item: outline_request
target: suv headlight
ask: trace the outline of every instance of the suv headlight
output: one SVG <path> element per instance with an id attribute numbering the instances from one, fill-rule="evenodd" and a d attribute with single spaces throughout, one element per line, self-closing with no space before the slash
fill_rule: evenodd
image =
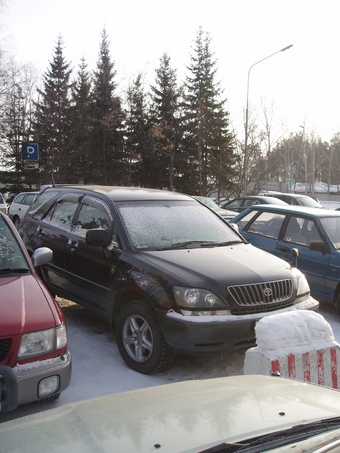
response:
<path id="1" fill-rule="evenodd" d="M 67 337 L 66 326 L 62 324 L 55 328 L 35 332 L 31 332 L 23 335 L 21 341 L 18 355 L 18 359 L 23 359 L 46 354 L 57 350 L 62 348 L 66 346 L 67 342 Z"/>
<path id="2" fill-rule="evenodd" d="M 222 300 L 213 293 L 204 289 L 181 287 L 175 286 L 173 289 L 176 302 L 183 315 L 203 315 L 205 316 L 222 315 L 231 314 L 227 307 L 222 301 Z"/>
<path id="3" fill-rule="evenodd" d="M 296 281 L 297 293 L 297 297 L 298 297 L 309 294 L 310 292 L 310 288 L 306 278 L 303 273 L 296 268 L 291 269 Z"/>

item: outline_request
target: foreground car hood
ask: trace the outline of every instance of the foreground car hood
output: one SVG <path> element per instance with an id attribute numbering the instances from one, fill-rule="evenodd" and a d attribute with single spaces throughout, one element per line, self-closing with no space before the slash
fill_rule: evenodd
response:
<path id="1" fill-rule="evenodd" d="M 40 330 L 42 325 L 46 328 L 55 327 L 55 319 L 49 302 L 51 297 L 36 278 L 34 275 L 29 274 L 27 275 L 0 277 L 1 306 L 1 312 L 6 314 L 6 316 L 1 316 L 0 323 L 0 334 L 2 337 L 16 335 L 21 333 Z"/>
<path id="2" fill-rule="evenodd" d="M 142 257 L 149 261 L 154 265 L 161 268 L 164 273 L 170 273 L 177 276 L 176 278 L 191 286 L 202 286 L 202 281 L 210 281 L 210 287 L 212 284 L 216 292 L 216 284 L 219 284 L 219 291 L 225 293 L 226 284 L 231 285 L 255 283 L 274 280 L 281 280 L 285 278 L 292 278 L 292 274 L 288 263 L 249 244 L 238 244 L 233 246 L 209 248 L 201 248 L 174 250 L 157 252 L 141 252 Z"/>
<path id="3" fill-rule="evenodd" d="M 124 452 L 146 452 L 159 451 L 163 453 L 196 452 L 226 441 L 235 442 L 251 438 L 258 435 L 272 432 L 299 424 L 340 415 L 340 393 L 323 387 L 277 377 L 248 375 L 177 383 L 118 394 L 63 406 L 52 410 L 0 424 L 1 453 L 16 452 L 35 453 L 39 451 L 83 453 Z M 295 448 L 293 452 L 301 452 L 300 448 Z"/>

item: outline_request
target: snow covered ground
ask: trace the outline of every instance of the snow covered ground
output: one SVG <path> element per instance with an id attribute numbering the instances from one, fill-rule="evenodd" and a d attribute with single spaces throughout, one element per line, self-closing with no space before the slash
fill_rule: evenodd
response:
<path id="1" fill-rule="evenodd" d="M 245 350 L 206 356 L 188 356 L 176 355 L 170 369 L 166 372 L 149 376 L 140 374 L 127 367 L 121 358 L 113 335 L 108 322 L 75 304 L 70 304 L 63 307 L 68 323 L 69 341 L 73 362 L 72 379 L 69 387 L 61 394 L 60 399 L 53 403 L 33 403 L 18 407 L 15 411 L 0 414 L 0 422 L 13 419 L 37 412 L 43 411 L 72 402 L 137 389 L 186 380 L 204 379 L 243 374 L 244 368 Z M 321 305 L 320 313 L 331 326 L 336 341 L 340 344 L 340 319 L 336 314 L 334 306 L 328 305 Z"/>
<path id="2" fill-rule="evenodd" d="M 325 208 L 330 209 L 336 209 L 340 207 L 340 202 L 338 201 L 320 201 L 320 202 Z"/>

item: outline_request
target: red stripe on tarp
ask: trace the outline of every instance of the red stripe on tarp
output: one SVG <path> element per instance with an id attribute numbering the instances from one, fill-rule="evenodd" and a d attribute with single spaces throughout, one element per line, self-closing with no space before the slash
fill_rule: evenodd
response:
<path id="1" fill-rule="evenodd" d="M 271 361 L 272 372 L 280 372 L 280 366 L 279 361 L 278 359 Z"/>
<path id="2" fill-rule="evenodd" d="M 318 376 L 318 385 L 324 385 L 325 381 L 324 376 L 324 361 L 323 354 L 321 351 L 317 351 L 317 358 Z"/>
<path id="3" fill-rule="evenodd" d="M 330 349 L 331 367 L 331 372 L 332 388 L 338 389 L 338 383 L 337 368 L 337 364 L 336 349 L 332 348 Z"/>
<path id="4" fill-rule="evenodd" d="M 311 381 L 310 368 L 310 363 L 309 352 L 302 354 L 302 358 L 303 370 L 304 381 L 309 382 Z"/>
<path id="5" fill-rule="evenodd" d="M 295 355 L 293 354 L 289 354 L 287 358 L 288 364 L 288 377 L 294 379 L 296 378 L 296 372 L 295 359 Z"/>

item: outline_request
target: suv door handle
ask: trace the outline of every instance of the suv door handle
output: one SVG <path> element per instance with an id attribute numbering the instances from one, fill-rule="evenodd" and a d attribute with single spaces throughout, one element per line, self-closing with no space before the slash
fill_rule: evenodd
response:
<path id="1" fill-rule="evenodd" d="M 78 241 L 74 241 L 70 239 L 67 242 L 67 246 L 71 248 L 72 249 L 77 249 L 79 245 Z"/>
<path id="2" fill-rule="evenodd" d="M 291 249 L 289 247 L 281 245 L 278 245 L 277 248 L 277 250 L 284 252 L 291 252 Z"/>
<path id="3" fill-rule="evenodd" d="M 44 233 L 44 229 L 43 228 L 38 226 L 37 228 L 37 232 L 38 236 L 45 234 Z"/>

